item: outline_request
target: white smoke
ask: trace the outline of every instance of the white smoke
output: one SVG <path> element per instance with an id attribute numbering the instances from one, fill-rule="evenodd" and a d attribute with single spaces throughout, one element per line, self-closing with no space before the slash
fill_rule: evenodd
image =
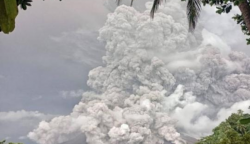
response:
<path id="1" fill-rule="evenodd" d="M 89 72 L 89 79 L 87 83 L 94 91 L 85 92 L 81 101 L 73 110 L 70 115 L 57 117 L 49 122 L 42 121 L 36 130 L 29 133 L 28 137 L 40 144 L 59 144 L 74 138 L 76 134 L 81 134 L 86 136 L 87 144 L 166 144 L 170 143 L 177 144 L 181 144 L 185 143 L 180 134 L 186 134 L 195 137 L 203 136 L 211 132 L 212 128 L 222 121 L 233 112 L 235 112 L 240 109 L 250 112 L 247 109 L 250 104 L 250 59 L 242 53 L 236 52 L 231 52 L 229 47 L 218 37 L 199 27 L 194 34 L 188 33 L 188 26 L 185 13 L 182 6 L 175 0 L 168 0 L 166 4 L 161 6 L 159 12 L 155 16 L 154 21 L 149 18 L 149 10 L 151 3 L 146 4 L 147 10 L 144 12 L 138 12 L 134 8 L 125 6 L 124 5 L 117 8 L 114 13 L 109 14 L 107 21 L 104 27 L 100 29 L 99 40 L 106 43 L 106 55 L 102 58 L 105 66 L 95 68 Z"/>

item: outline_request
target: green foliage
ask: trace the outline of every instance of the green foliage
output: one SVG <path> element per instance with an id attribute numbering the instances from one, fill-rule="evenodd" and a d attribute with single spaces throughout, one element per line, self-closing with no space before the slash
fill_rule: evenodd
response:
<path id="1" fill-rule="evenodd" d="M 213 5 L 217 6 L 217 8 L 216 13 L 220 14 L 225 13 L 229 13 L 234 5 L 237 6 L 242 2 L 246 1 L 244 0 L 180 0 L 183 1 L 188 1 L 187 4 L 187 15 L 189 23 L 189 30 L 193 31 L 195 29 L 200 13 L 201 9 L 200 2 L 202 2 L 204 6 L 206 5 L 215 6 Z M 246 23 L 245 23 L 242 15 L 236 14 L 233 18 L 237 23 L 241 25 L 241 28 L 244 34 L 250 36 L 250 33 L 246 26 Z M 154 3 L 151 11 L 151 15 L 153 18 L 153 15 L 157 9 L 160 4 L 162 0 L 154 0 Z M 248 45 L 250 45 L 250 38 L 248 39 L 246 39 Z M 248 2 L 250 6 L 250 2 L 248 0 Z"/>
<path id="2" fill-rule="evenodd" d="M 15 19 L 17 15 L 18 11 L 18 7 L 19 5 L 21 9 L 26 10 L 28 6 L 31 6 L 32 0 L 0 0 L 0 32 L 2 31 L 6 34 L 7 34 L 13 31 L 15 27 Z M 60 1 L 62 0 L 58 0 Z"/>
<path id="3" fill-rule="evenodd" d="M 31 6 L 31 4 L 32 0 L 0 0 L 0 32 L 2 31 L 6 34 L 7 34 L 13 31 L 15 27 L 15 19 L 18 13 L 18 6 L 20 5 L 21 8 L 25 10 L 27 9 L 27 6 Z"/>
<path id="4" fill-rule="evenodd" d="M 32 0 L 16 0 L 17 2 L 17 6 L 21 5 L 19 6 L 24 10 L 28 9 L 27 8 L 27 6 L 31 6 L 31 4 Z"/>
<path id="5" fill-rule="evenodd" d="M 16 0 L 0 0 L 0 27 L 2 28 L 0 28 L 4 33 L 8 34 L 8 33 L 13 31 L 15 27 L 15 19 L 18 13 L 17 5 Z"/>
<path id="6" fill-rule="evenodd" d="M 213 130 L 213 134 L 209 136 L 203 138 L 197 143 L 195 144 L 250 144 L 250 123 L 241 123 L 241 119 L 242 120 L 246 118 L 250 118 L 250 115 L 248 114 L 243 114 L 243 112 L 239 110 L 237 114 L 233 113 L 225 122 L 223 122 L 217 127 Z"/>
<path id="7" fill-rule="evenodd" d="M 241 124 L 250 124 L 250 115 L 244 115 L 242 119 L 240 121 Z"/>
<path id="8" fill-rule="evenodd" d="M 217 10 L 216 13 L 220 14 L 225 13 L 229 13 L 231 10 L 233 5 L 236 6 L 237 6 L 242 2 L 245 0 L 202 0 L 202 2 L 204 6 L 208 4 L 212 6 L 216 5 L 217 6 Z M 241 26 L 241 29 L 244 34 L 248 36 L 250 36 L 250 30 L 247 29 L 246 24 L 244 21 L 242 14 L 236 14 L 233 18 L 237 23 L 238 24 Z M 250 38 L 249 38 L 247 39 L 246 40 L 248 45 L 250 45 Z M 250 6 L 250 3 L 249 4 Z"/>
<path id="9" fill-rule="evenodd" d="M 6 141 L 7 140 L 3 140 L 2 143 L 0 140 L 0 144 L 7 144 Z M 16 143 L 10 142 L 8 144 L 23 144 L 21 143 Z"/>
<path id="10" fill-rule="evenodd" d="M 236 14 L 233 18 L 237 23 L 238 24 L 241 26 L 241 29 L 244 34 L 250 36 L 250 31 L 247 29 L 246 24 L 243 19 L 243 16 L 238 14 Z M 250 38 L 247 39 L 247 44 L 250 45 Z"/>

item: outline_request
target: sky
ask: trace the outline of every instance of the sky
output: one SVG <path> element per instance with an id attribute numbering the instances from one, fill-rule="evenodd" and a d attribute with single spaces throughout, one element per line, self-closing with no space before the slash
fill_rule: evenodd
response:
<path id="1" fill-rule="evenodd" d="M 90 90 L 86 84 L 88 77 L 88 71 L 97 66 L 102 65 L 102 57 L 105 53 L 104 49 L 105 45 L 97 40 L 98 35 L 98 31 L 104 24 L 108 13 L 112 11 L 112 8 L 107 9 L 100 0 L 79 0 L 61 1 L 57 0 L 49 1 L 36 0 L 27 11 L 20 10 L 16 22 L 16 28 L 14 32 L 9 35 L 0 34 L 0 129 L 5 129 L 0 131 L 0 139 L 6 139 L 10 141 L 23 142 L 27 144 L 35 144 L 27 139 L 26 135 L 37 126 L 41 120 L 47 120 L 59 115 L 66 115 L 70 113 L 75 104 L 79 102 L 82 92 Z M 215 13 L 215 8 L 206 7 L 202 13 L 200 22 L 210 31 L 216 34 L 229 44 L 232 49 L 242 51 L 250 56 L 250 50 L 245 41 L 239 26 L 231 19 L 233 13 L 238 12 L 236 8 L 231 15 L 224 14 L 221 16 Z"/>
<path id="2" fill-rule="evenodd" d="M 15 31 L 9 35 L 0 34 L 0 117 L 4 117 L 7 113 L 11 113 L 8 120 L 0 120 L 0 128 L 5 130 L 1 130 L 0 135 L 1 139 L 7 138 L 11 141 L 24 142 L 31 144 L 25 137 L 30 130 L 34 129 L 41 120 L 45 118 L 49 118 L 53 115 L 61 115 L 68 114 L 76 103 L 81 99 L 81 93 L 85 90 L 89 90 L 86 84 L 88 71 L 94 67 L 101 65 L 101 57 L 104 53 L 104 45 L 98 42 L 97 38 L 98 34 L 97 30 L 104 24 L 107 12 L 106 8 L 95 0 L 90 1 L 84 0 L 62 1 L 45 1 L 39 0 L 32 3 L 32 7 L 29 7 L 27 11 L 20 10 L 16 22 L 17 22 Z M 23 115 L 25 116 L 16 117 L 13 115 Z M 34 114 L 37 110 L 38 115 Z"/>

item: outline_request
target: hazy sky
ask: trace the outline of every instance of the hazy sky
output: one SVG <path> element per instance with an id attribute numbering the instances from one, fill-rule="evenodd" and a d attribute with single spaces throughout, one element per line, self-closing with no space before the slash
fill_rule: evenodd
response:
<path id="1" fill-rule="evenodd" d="M 44 119 L 49 119 L 56 115 L 62 115 L 70 113 L 73 107 L 79 101 L 82 92 L 88 90 L 86 83 L 89 70 L 101 64 L 101 56 L 105 54 L 104 49 L 104 45 L 97 40 L 98 30 L 104 23 L 107 15 L 109 11 L 103 6 L 103 1 L 97 0 L 72 0 L 68 1 L 50 0 L 44 1 L 40 0 L 36 0 L 27 11 L 20 10 L 18 17 L 15 31 L 9 35 L 0 34 L 0 129 L 6 129 L 0 131 L 0 138 L 6 138 L 12 141 L 24 142 L 27 144 L 34 144 L 25 138 L 29 131 L 36 127 L 39 122 Z M 234 49 L 239 49 L 250 55 L 250 50 L 245 43 L 244 36 L 240 30 L 239 26 L 227 15 L 222 16 L 215 14 L 214 8 L 206 8 L 204 12 L 201 21 L 207 29 L 220 36 Z M 236 8 L 233 12 L 237 12 Z"/>
<path id="2" fill-rule="evenodd" d="M 15 111 L 8 119 L 17 119 L 12 121 L 8 120 L 1 120 L 1 117 L 6 115 L 6 113 L 0 113 L 0 139 L 7 138 L 13 141 L 23 141 L 27 143 L 24 136 L 38 124 L 45 116 L 41 117 L 31 113 L 31 111 L 38 111 L 40 113 L 56 115 L 67 114 L 71 111 L 74 105 L 79 101 L 82 91 L 88 89 L 86 85 L 88 71 L 94 67 L 101 64 L 101 57 L 104 53 L 104 48 L 103 44 L 99 43 L 97 39 L 98 34 L 97 30 L 104 24 L 107 14 L 107 10 L 103 7 L 101 3 L 96 0 L 78 0 L 64 1 L 60 2 L 59 0 L 48 1 L 36 0 L 27 11 L 20 10 L 18 17 L 15 31 L 9 35 L 0 34 L 0 112 L 4 112 Z M 24 109 L 27 112 L 19 112 Z M 21 115 L 16 118 L 15 115 Z"/>

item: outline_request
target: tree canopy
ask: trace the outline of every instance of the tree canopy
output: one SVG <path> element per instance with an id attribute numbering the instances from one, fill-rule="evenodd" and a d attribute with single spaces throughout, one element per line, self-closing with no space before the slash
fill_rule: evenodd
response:
<path id="1" fill-rule="evenodd" d="M 227 119 L 218 126 L 213 130 L 213 134 L 209 136 L 203 138 L 198 142 L 195 144 L 250 144 L 250 115 L 248 114 L 243 114 L 242 110 L 237 112 L 239 113 L 235 113 L 233 114 Z"/>
<path id="2" fill-rule="evenodd" d="M 217 9 L 216 13 L 220 14 L 225 13 L 229 13 L 234 5 L 235 6 L 239 7 L 241 14 L 236 14 L 233 18 L 241 27 L 242 32 L 246 35 L 250 36 L 250 1 L 248 0 L 180 0 L 183 1 L 188 1 L 187 4 L 187 16 L 189 24 L 189 30 L 192 31 L 194 30 L 197 24 L 198 20 L 200 16 L 201 7 L 201 3 L 203 3 L 204 6 L 208 5 L 217 7 Z M 151 17 L 154 17 L 154 14 L 163 0 L 154 0 L 153 6 L 151 12 Z M 250 38 L 247 39 L 247 44 L 250 44 Z"/>
<path id="3" fill-rule="evenodd" d="M 195 28 L 199 19 L 201 10 L 202 10 L 202 3 L 204 6 L 208 5 L 217 7 L 217 11 L 215 11 L 219 14 L 225 13 L 229 13 L 234 5 L 235 6 L 239 7 L 241 14 L 236 14 L 233 18 L 241 27 L 242 30 L 244 34 L 250 36 L 250 1 L 248 0 L 180 0 L 183 1 L 187 1 L 187 16 L 189 24 L 189 29 L 191 32 L 194 31 Z M 159 6 L 163 1 L 164 0 L 154 0 L 153 5 L 151 11 L 151 17 L 154 18 L 154 15 L 157 10 Z M 250 38 L 247 39 L 247 44 L 250 44 Z M 119 5 L 121 0 L 117 0 L 117 4 Z M 133 4 L 133 0 L 131 0 L 131 5 Z"/>
<path id="4" fill-rule="evenodd" d="M 233 18 L 241 27 L 242 32 L 246 35 L 249 36 L 250 36 L 250 1 L 248 0 L 204 0 L 202 1 L 204 6 L 206 5 L 217 6 L 217 10 L 216 13 L 220 14 L 225 13 L 229 13 L 231 10 L 233 6 L 236 6 L 240 8 L 241 14 L 235 14 L 235 16 L 233 16 Z M 250 38 L 247 39 L 247 44 L 250 44 Z"/>
<path id="5" fill-rule="evenodd" d="M 6 143 L 6 140 L 2 140 L 4 141 L 0 141 L 0 144 L 23 144 L 21 143 L 14 143 L 12 142 Z"/>
<path id="6" fill-rule="evenodd" d="M 245 35 L 246 35 L 250 36 L 250 1 L 248 0 L 180 0 L 183 1 L 187 1 L 187 16 L 189 24 L 189 30 L 192 32 L 195 28 L 199 19 L 201 10 L 202 10 L 202 3 L 204 6 L 209 5 L 218 7 L 216 12 L 219 14 L 225 13 L 229 13 L 234 5 L 235 6 L 239 7 L 241 14 L 236 14 L 233 18 L 241 27 L 241 29 Z M 32 0 L 0 0 L 0 31 L 2 31 L 6 34 L 10 33 L 11 32 L 15 29 L 15 19 L 18 13 L 18 6 L 22 7 L 21 8 L 21 9 L 26 10 L 28 6 L 32 6 L 31 5 Z M 164 0 L 154 0 L 153 5 L 151 11 L 151 17 L 153 18 L 155 13 L 157 10 L 159 6 L 163 1 Z M 116 0 L 119 6 L 122 0 Z M 250 38 L 247 39 L 247 44 L 250 44 Z M 131 7 L 133 4 L 134 0 L 131 0 Z"/>

